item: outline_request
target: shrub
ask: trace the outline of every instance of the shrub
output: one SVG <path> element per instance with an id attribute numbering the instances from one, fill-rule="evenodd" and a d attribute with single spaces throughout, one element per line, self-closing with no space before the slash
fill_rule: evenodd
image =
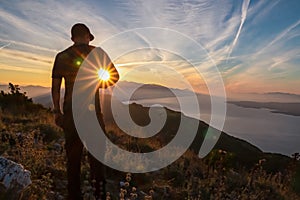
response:
<path id="1" fill-rule="evenodd" d="M 19 85 L 15 85 L 11 83 L 9 83 L 9 92 L 4 92 L 3 89 L 0 93 L 0 107 L 3 113 L 4 112 L 9 112 L 13 114 L 23 114 L 32 113 L 37 111 L 43 108 L 43 106 L 39 104 L 34 104 L 32 100 L 32 99 L 27 96 L 26 97 L 26 92 L 22 93 L 20 88 Z"/>

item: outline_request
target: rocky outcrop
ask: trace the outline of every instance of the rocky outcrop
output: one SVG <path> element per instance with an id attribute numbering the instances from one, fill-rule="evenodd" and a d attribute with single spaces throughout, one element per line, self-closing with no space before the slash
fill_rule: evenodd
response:
<path id="1" fill-rule="evenodd" d="M 26 170 L 22 165 L 12 161 L 0 156 L 0 200 L 2 196 L 3 197 L 10 197 L 10 199 L 16 199 L 24 188 L 31 184 L 31 182 L 30 175 L 31 175 L 30 171 Z"/>

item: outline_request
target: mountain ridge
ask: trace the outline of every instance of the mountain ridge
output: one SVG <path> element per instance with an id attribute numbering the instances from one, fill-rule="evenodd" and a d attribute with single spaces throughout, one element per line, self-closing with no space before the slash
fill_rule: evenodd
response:
<path id="1" fill-rule="evenodd" d="M 293 102 L 295 103 L 288 103 L 270 102 L 263 102 L 245 101 L 228 101 L 228 103 L 236 105 L 241 107 L 248 108 L 262 109 L 261 108 L 271 109 L 272 114 L 273 113 L 277 113 L 289 115 L 294 116 L 300 116 L 300 101 L 299 103 Z"/>
<path id="2" fill-rule="evenodd" d="M 281 102 L 300 102 L 300 94 L 283 92 L 278 92 L 274 91 L 276 92 L 254 93 L 240 93 L 233 95 L 233 97 L 229 96 L 230 101 L 245 101 L 266 102 L 280 102 L 280 99 L 282 100 Z M 20 86 L 23 92 L 27 92 L 25 93 L 31 98 L 35 97 L 33 98 L 39 99 L 39 96 L 44 94 L 51 91 L 51 87 L 47 87 L 38 85 L 27 85 L 25 86 Z M 116 84 L 124 85 L 122 86 L 123 88 L 130 87 L 136 87 L 136 86 L 140 87 L 144 85 L 145 88 L 150 89 L 155 89 L 153 88 L 158 89 L 167 88 L 168 90 L 168 87 L 162 85 L 150 83 L 141 83 L 129 81 L 120 81 Z M 188 89 L 172 88 L 171 89 L 176 91 L 180 91 L 184 93 L 188 93 L 193 92 Z M 0 90 L 8 91 L 8 85 L 2 84 L 0 84 Z M 238 98 L 234 96 L 241 94 L 242 98 Z M 195 93 L 198 95 L 205 95 L 207 94 L 199 93 Z M 257 98 L 253 97 L 257 95 Z M 50 103 L 46 103 L 47 105 Z M 246 96 L 249 95 L 251 96 Z M 40 103 L 42 102 L 37 102 Z"/>

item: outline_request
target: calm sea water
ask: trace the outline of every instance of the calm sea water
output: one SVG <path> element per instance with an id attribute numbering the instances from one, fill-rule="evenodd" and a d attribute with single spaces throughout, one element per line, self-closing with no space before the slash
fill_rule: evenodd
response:
<path id="1" fill-rule="evenodd" d="M 286 155 L 290 155 L 296 152 L 300 152 L 300 117 L 274 113 L 267 109 L 244 108 L 231 104 L 227 104 L 227 111 L 225 123 L 223 131 L 231 135 L 245 140 L 260 148 L 262 150 L 266 152 L 281 153 Z M 154 104 L 160 104 L 173 110 L 179 111 L 179 108 L 174 97 L 170 97 L 166 98 L 162 98 L 138 100 L 134 101 L 145 106 L 150 106 Z M 200 102 L 200 106 L 201 112 L 200 119 L 208 123 L 210 119 L 210 111 L 209 106 L 204 105 L 208 102 Z M 195 113 L 192 105 L 186 114 L 191 117 L 198 118 L 195 116 L 199 116 L 199 113 Z M 189 97 L 185 97 L 184 101 L 193 105 Z"/>

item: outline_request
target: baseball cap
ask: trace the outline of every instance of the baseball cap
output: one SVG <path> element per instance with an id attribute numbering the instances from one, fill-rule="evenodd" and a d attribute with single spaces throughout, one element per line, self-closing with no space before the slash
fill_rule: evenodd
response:
<path id="1" fill-rule="evenodd" d="M 73 25 L 71 29 L 71 37 L 84 36 L 85 34 L 89 34 L 90 36 L 90 40 L 91 42 L 94 38 L 94 37 L 90 32 L 89 28 L 84 24 L 80 23 L 76 23 L 78 24 Z"/>

